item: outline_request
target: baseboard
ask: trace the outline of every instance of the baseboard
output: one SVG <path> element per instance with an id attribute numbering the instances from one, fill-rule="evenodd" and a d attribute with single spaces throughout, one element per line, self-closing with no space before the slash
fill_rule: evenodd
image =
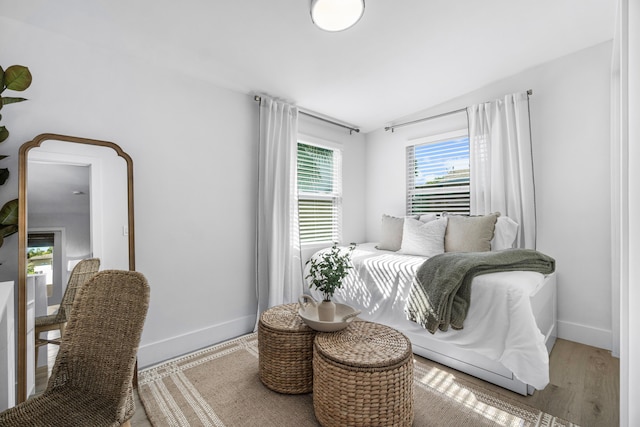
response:
<path id="1" fill-rule="evenodd" d="M 557 337 L 563 339 L 608 350 L 612 350 L 612 331 L 588 326 L 580 324 L 564 321 L 558 321 Z"/>
<path id="2" fill-rule="evenodd" d="M 152 343 L 141 345 L 138 351 L 138 368 L 142 369 L 189 353 L 245 334 L 253 331 L 257 317 L 253 315 L 239 318 L 188 333 Z"/>
<path id="3" fill-rule="evenodd" d="M 141 345 L 138 352 L 138 367 L 142 369 L 211 345 L 219 343 L 250 332 L 255 328 L 255 316 L 245 316 L 233 320 L 218 324 L 199 330 L 153 343 Z M 563 339 L 608 350 L 612 350 L 612 332 L 610 331 L 565 321 L 557 321 L 557 337 Z"/>

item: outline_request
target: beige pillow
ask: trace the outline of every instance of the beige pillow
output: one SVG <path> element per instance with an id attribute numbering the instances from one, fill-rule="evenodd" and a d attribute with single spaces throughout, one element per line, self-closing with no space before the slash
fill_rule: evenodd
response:
<path id="1" fill-rule="evenodd" d="M 398 251 L 401 248 L 403 232 L 404 218 L 391 216 L 384 214 L 382 215 L 381 230 L 381 236 L 380 241 L 376 248 L 382 250 Z M 411 216 L 410 218 L 418 219 L 418 216 Z"/>
<path id="2" fill-rule="evenodd" d="M 500 213 L 496 212 L 485 216 L 469 216 L 447 215 L 448 221 L 445 236 L 445 252 L 482 252 L 491 250 L 491 242 L 494 236 L 495 226 Z"/>

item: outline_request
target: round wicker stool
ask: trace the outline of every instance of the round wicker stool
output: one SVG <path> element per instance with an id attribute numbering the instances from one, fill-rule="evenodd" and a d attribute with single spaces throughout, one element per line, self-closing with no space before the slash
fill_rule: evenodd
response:
<path id="1" fill-rule="evenodd" d="M 362 321 L 356 321 L 344 330 L 333 333 L 318 333 L 314 345 L 313 368 L 314 373 L 313 392 L 314 409 L 317 420 L 323 427 L 336 426 L 411 426 L 413 422 L 413 361 L 411 343 L 403 334 L 389 327 L 380 324 Z"/>
<path id="2" fill-rule="evenodd" d="M 298 314 L 299 303 L 272 307 L 261 314 L 258 326 L 259 376 L 263 384 L 274 391 L 287 394 L 300 394 L 312 392 L 313 376 L 312 358 L 313 354 L 313 342 L 316 332 L 305 324 Z"/>

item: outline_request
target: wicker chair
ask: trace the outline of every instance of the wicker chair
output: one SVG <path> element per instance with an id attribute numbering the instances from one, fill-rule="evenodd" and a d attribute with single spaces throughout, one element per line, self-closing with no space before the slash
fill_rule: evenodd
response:
<path id="1" fill-rule="evenodd" d="M 132 381 L 136 362 L 136 355 L 149 303 L 149 287 L 143 275 L 137 272 L 106 270 L 98 273 L 79 289 L 46 390 L 42 393 L 0 414 L 0 426 L 6 427 L 21 426 L 128 426 L 135 409 L 134 405 Z"/>
<path id="2" fill-rule="evenodd" d="M 60 329 L 60 337 L 64 334 L 66 323 L 78 288 L 93 276 L 99 270 L 100 264 L 100 259 L 94 258 L 81 260 L 72 271 L 59 308 L 55 314 L 43 316 L 39 316 L 35 318 L 35 346 L 36 350 L 35 359 L 35 366 L 38 367 L 38 347 L 49 344 L 59 344 L 59 340 L 44 339 L 40 337 L 40 333 Z"/>

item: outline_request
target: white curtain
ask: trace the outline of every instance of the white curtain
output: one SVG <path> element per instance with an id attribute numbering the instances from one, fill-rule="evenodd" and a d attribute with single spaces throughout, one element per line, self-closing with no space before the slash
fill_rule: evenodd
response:
<path id="1" fill-rule="evenodd" d="M 506 96 L 501 99 L 468 107 L 470 147 L 471 215 L 482 215 L 497 211 L 520 224 L 515 247 L 536 249 L 536 221 L 533 164 L 529 115 L 529 104 L 527 91 Z"/>
<path id="2" fill-rule="evenodd" d="M 303 291 L 302 271 L 299 240 L 296 179 L 297 137 L 298 109 L 291 104 L 265 96 L 261 96 L 260 107 L 259 161 L 258 170 L 257 267 L 257 280 L 258 318 L 265 309 L 280 304 L 296 302 Z"/>

